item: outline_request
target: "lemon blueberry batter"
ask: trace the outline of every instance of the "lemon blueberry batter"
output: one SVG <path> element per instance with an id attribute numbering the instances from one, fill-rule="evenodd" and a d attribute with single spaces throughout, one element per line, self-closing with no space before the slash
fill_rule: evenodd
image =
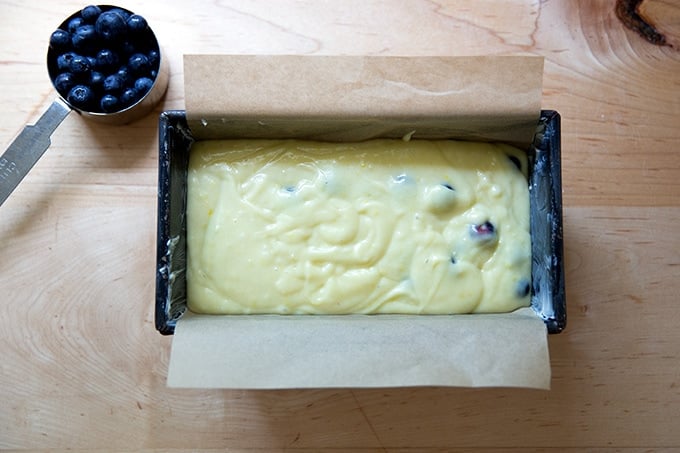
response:
<path id="1" fill-rule="evenodd" d="M 223 140 L 195 142 L 191 151 L 188 179 L 187 237 L 188 259 L 187 279 L 189 308 L 195 312 L 217 314 L 336 314 L 359 313 L 441 314 L 505 312 L 529 305 L 531 262 L 526 154 L 507 145 L 468 142 L 382 139 L 358 143 L 330 143 L 292 140 Z"/>

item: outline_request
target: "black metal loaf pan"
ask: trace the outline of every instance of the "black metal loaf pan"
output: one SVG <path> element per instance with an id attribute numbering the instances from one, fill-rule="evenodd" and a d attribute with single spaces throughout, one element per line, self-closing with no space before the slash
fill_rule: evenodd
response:
<path id="1" fill-rule="evenodd" d="M 545 321 L 548 333 L 560 333 L 566 327 L 566 305 L 563 254 L 560 115 L 556 111 L 544 110 L 541 115 L 533 143 L 527 151 L 529 160 L 530 222 L 532 245 L 532 280 L 531 307 Z M 159 167 L 155 322 L 157 330 L 164 335 L 173 334 L 176 322 L 186 310 L 186 287 L 185 276 L 186 258 L 185 223 L 187 171 L 189 152 L 194 140 L 187 124 L 184 111 L 167 111 L 160 114 L 159 129 Z"/>

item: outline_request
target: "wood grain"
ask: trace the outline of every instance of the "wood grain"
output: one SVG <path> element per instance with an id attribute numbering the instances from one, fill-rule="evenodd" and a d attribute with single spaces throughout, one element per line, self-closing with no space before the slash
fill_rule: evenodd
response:
<path id="1" fill-rule="evenodd" d="M 617 0 L 616 9 L 617 17 L 630 29 L 636 32 L 650 43 L 662 46 L 677 47 L 678 43 L 677 38 L 680 25 L 680 5 L 661 0 L 653 0 L 649 1 L 641 0 Z"/>
<path id="2" fill-rule="evenodd" d="M 680 448 L 680 367 L 679 300 L 680 240 L 677 229 L 680 219 L 680 55 L 678 47 L 652 45 L 618 21 L 614 0 L 574 1 L 467 0 L 402 2 L 353 0 L 217 1 L 141 0 L 129 7 L 148 17 L 171 64 L 169 93 L 157 111 L 184 107 L 182 60 L 183 53 L 418 55 L 537 54 L 546 57 L 543 106 L 562 113 L 566 272 L 569 324 L 565 332 L 550 339 L 553 374 L 553 390 L 414 388 L 409 389 L 248 391 L 167 389 L 165 385 L 170 342 L 153 328 L 157 135 L 154 115 L 124 128 L 96 126 L 73 114 L 56 130 L 50 150 L 0 210 L 0 377 L 0 448 L 10 451 L 273 451 L 551 451 L 660 451 Z M 48 35 L 63 17 L 84 6 L 76 1 L 28 2 L 1 0 L 0 13 L 0 143 L 8 144 L 25 123 L 34 121 L 56 95 L 46 76 L 45 57 Z M 666 0 L 646 0 L 640 9 L 674 43 L 677 38 L 677 3 Z"/>

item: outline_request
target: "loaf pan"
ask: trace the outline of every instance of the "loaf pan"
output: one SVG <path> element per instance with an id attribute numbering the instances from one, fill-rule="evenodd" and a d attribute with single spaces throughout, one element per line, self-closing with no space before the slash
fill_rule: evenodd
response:
<path id="1" fill-rule="evenodd" d="M 566 309 L 563 249 L 560 114 L 551 110 L 542 110 L 533 142 L 527 150 L 529 167 L 530 213 L 530 230 L 532 242 L 532 274 L 531 307 L 545 323 L 549 333 L 554 334 L 561 332 L 566 327 Z M 186 309 L 186 191 L 189 154 L 194 139 L 186 121 L 185 111 L 174 110 L 161 113 L 159 121 L 159 154 L 156 280 L 155 323 L 157 330 L 164 335 L 173 334 L 176 323 Z"/>

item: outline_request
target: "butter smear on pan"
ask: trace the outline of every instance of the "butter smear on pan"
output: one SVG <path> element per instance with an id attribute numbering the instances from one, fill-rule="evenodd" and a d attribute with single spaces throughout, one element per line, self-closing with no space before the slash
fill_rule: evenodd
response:
<path id="1" fill-rule="evenodd" d="M 188 308 L 194 312 L 212 314 L 344 314 L 353 313 L 442 314 L 508 312 L 530 304 L 531 254 L 526 153 L 507 145 L 443 140 L 378 140 L 354 143 L 330 143 L 293 140 L 211 140 L 195 142 L 191 151 L 188 179 L 187 236 L 188 264 L 187 272 Z"/>

